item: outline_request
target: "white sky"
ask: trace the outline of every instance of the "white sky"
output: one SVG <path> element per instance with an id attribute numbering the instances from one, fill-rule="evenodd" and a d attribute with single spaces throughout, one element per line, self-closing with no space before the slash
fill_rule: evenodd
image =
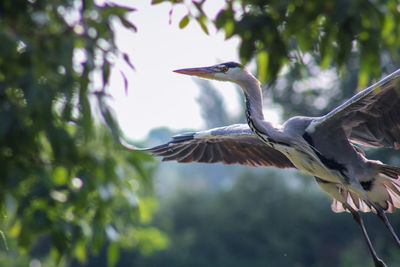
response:
<path id="1" fill-rule="evenodd" d="M 117 29 L 117 41 L 121 50 L 130 55 L 135 71 L 127 71 L 129 84 L 128 95 L 125 94 L 123 80 L 118 72 L 113 72 L 110 89 L 115 101 L 111 102 L 122 129 L 128 138 L 135 140 L 143 139 L 153 127 L 165 126 L 175 129 L 190 128 L 199 130 L 204 128 L 200 112 L 200 108 L 196 101 L 200 90 L 192 78 L 174 73 L 171 71 L 180 68 L 206 66 L 229 61 L 239 61 L 237 49 L 239 43 L 238 39 L 224 40 L 224 32 L 218 32 L 210 25 L 210 36 L 204 33 L 196 21 L 191 21 L 185 29 L 179 29 L 179 21 L 187 12 L 184 6 L 174 9 L 171 25 L 169 19 L 170 4 L 162 4 L 151 6 L 148 1 L 135 1 L 136 11 L 129 17 L 138 28 L 137 33 Z M 240 101 L 231 83 L 213 82 L 223 96 L 228 111 L 237 114 L 240 110 Z M 206 1 L 209 18 L 213 18 L 224 5 L 224 0 Z"/>

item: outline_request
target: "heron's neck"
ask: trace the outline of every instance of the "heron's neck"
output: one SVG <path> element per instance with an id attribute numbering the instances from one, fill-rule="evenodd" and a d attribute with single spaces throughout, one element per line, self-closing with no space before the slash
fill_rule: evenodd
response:
<path id="1" fill-rule="evenodd" d="M 259 122 L 264 121 L 264 117 L 262 111 L 262 99 L 257 99 L 253 96 L 248 94 L 245 92 L 246 115 L 246 119 L 249 125 L 253 132 L 257 134 L 259 131 L 257 126 L 255 125 L 259 125 Z"/>
<path id="2" fill-rule="evenodd" d="M 252 79 L 249 79 L 245 81 L 242 85 L 244 93 L 246 106 L 246 116 L 249 121 L 250 117 L 251 119 L 256 120 L 264 120 L 264 117 L 262 109 L 263 107 L 262 91 L 259 82 L 253 76 Z"/>
<path id="3" fill-rule="evenodd" d="M 281 135 L 278 129 L 274 127 L 271 123 L 264 120 L 264 116 L 262 110 L 263 103 L 262 102 L 262 94 L 259 82 L 258 82 L 253 76 L 254 80 L 249 81 L 245 88 L 243 85 L 246 105 L 246 118 L 249 126 L 254 133 L 263 141 L 268 145 L 272 147 L 277 143 L 281 143 L 283 142 L 277 141 Z"/>

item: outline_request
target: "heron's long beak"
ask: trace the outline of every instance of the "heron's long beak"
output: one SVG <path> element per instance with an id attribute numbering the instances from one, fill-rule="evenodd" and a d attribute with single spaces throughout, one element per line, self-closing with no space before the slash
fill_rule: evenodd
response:
<path id="1" fill-rule="evenodd" d="M 214 67 L 203 67 L 199 68 L 188 68 L 184 69 L 174 70 L 174 72 L 182 74 L 194 76 L 198 76 L 204 78 L 213 78 L 216 71 Z"/>

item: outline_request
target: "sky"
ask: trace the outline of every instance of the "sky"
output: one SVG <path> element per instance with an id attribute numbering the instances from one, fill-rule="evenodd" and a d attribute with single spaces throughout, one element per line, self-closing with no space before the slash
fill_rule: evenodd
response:
<path id="1" fill-rule="evenodd" d="M 168 3 L 151 6 L 148 1 L 135 1 L 135 7 L 137 11 L 130 14 L 129 19 L 139 28 L 137 33 L 125 30 L 120 27 L 115 28 L 118 48 L 129 55 L 136 71 L 129 70 L 126 66 L 117 63 L 117 68 L 123 69 L 127 75 L 128 83 L 128 94 L 125 93 L 123 80 L 118 71 L 112 72 L 110 90 L 113 99 L 110 103 L 125 135 L 132 140 L 143 140 L 152 128 L 165 126 L 175 130 L 180 129 L 188 129 L 201 130 L 205 128 L 201 117 L 200 108 L 196 100 L 200 89 L 196 83 L 195 78 L 171 72 L 176 69 L 191 67 L 207 66 L 229 61 L 239 61 L 237 49 L 240 41 L 234 38 L 225 41 L 224 32 L 217 32 L 215 28 L 209 25 L 210 34 L 206 35 L 196 21 L 191 21 L 185 29 L 179 29 L 180 18 L 187 14 L 186 8 L 182 5 L 174 9 L 171 18 L 171 24 L 169 13 L 172 6 Z M 223 97 L 227 110 L 235 115 L 241 111 L 240 100 L 233 84 L 215 81 L 211 81 Z M 224 5 L 224 0 L 206 1 L 206 10 L 209 17 L 214 18 L 218 12 Z"/>

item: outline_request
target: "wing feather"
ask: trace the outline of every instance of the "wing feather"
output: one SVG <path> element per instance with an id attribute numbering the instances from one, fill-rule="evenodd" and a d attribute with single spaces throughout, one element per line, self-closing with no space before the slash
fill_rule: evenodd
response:
<path id="1" fill-rule="evenodd" d="M 354 143 L 367 146 L 396 148 L 400 148 L 400 69 L 399 69 L 368 88 L 360 92 L 324 116 L 314 120 L 306 130 L 310 133 L 321 130 L 334 130 L 340 127 L 344 130 L 349 140 Z"/>
<path id="2" fill-rule="evenodd" d="M 180 162 L 194 162 L 215 163 L 220 162 L 224 164 L 239 164 L 253 166 L 274 166 L 280 168 L 287 168 L 294 167 L 288 158 L 280 152 L 266 145 L 253 134 L 249 127 L 245 124 L 236 124 L 230 126 L 222 127 L 195 133 L 188 133 L 174 136 L 170 142 L 162 145 L 147 149 L 146 150 L 151 151 L 154 155 L 162 157 L 164 161 L 174 160 Z"/>

